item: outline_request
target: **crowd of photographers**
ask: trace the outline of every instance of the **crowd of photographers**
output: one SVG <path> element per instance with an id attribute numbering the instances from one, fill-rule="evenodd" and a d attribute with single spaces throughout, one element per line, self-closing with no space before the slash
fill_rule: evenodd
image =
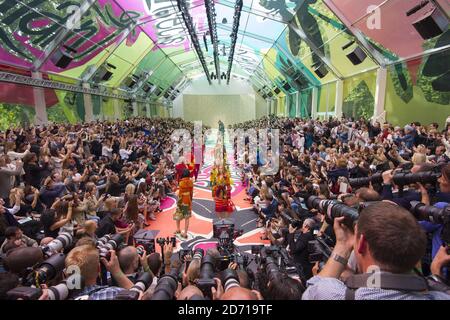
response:
<path id="1" fill-rule="evenodd" d="M 273 165 L 269 160 L 266 164 L 257 155 L 257 165 L 241 164 L 243 182 L 247 188 L 248 200 L 254 204 L 262 239 L 270 240 L 272 247 L 286 250 L 288 257 L 278 264 L 279 271 L 293 278 L 291 269 L 293 265 L 304 289 L 301 299 L 450 299 L 448 266 L 450 259 L 450 116 L 443 129 L 436 123 L 426 126 L 417 122 L 401 127 L 369 122 L 363 119 L 330 119 L 322 121 L 269 116 L 261 119 L 234 125 L 232 129 L 278 129 L 281 143 L 279 172 L 275 175 L 264 175 L 264 168 Z M 251 153 L 248 138 L 244 157 L 247 164 Z"/>
<path id="2" fill-rule="evenodd" d="M 176 170 L 170 156 L 172 145 L 170 135 L 174 129 L 186 128 L 192 132 L 194 125 L 179 119 L 133 119 L 114 123 L 102 122 L 80 125 L 53 125 L 45 128 L 13 129 L 2 133 L 0 144 L 0 240 L 1 244 L 0 299 L 48 300 L 77 299 L 104 300 L 199 300 L 348 299 L 450 299 L 448 266 L 450 262 L 450 142 L 450 120 L 441 131 L 436 123 L 426 127 L 416 123 L 400 128 L 352 119 L 327 121 L 281 118 L 271 116 L 237 125 L 234 128 L 280 128 L 280 170 L 274 175 L 264 175 L 265 163 L 242 165 L 242 180 L 247 185 L 248 200 L 253 203 L 262 239 L 270 240 L 270 246 L 252 246 L 251 252 L 241 252 L 232 242 L 239 234 L 232 221 L 223 220 L 213 224 L 218 246 L 213 249 L 181 249 L 175 254 L 176 237 L 149 239 L 146 229 L 159 216 L 161 201 L 176 189 Z"/>

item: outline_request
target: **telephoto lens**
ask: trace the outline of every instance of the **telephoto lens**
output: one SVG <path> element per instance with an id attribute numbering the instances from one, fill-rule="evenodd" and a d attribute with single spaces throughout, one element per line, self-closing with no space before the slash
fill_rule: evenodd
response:
<path id="1" fill-rule="evenodd" d="M 266 258 L 265 265 L 266 273 L 268 277 L 269 280 L 274 280 L 279 274 L 279 268 L 277 263 L 273 257 L 269 256 Z"/>
<path id="2" fill-rule="evenodd" d="M 178 286 L 179 268 L 172 267 L 169 273 L 162 276 L 159 280 L 152 297 L 151 300 L 171 300 L 173 299 Z"/>
<path id="3" fill-rule="evenodd" d="M 98 239 L 97 242 L 97 246 L 101 245 L 105 245 L 110 239 L 111 241 L 112 236 L 113 235 L 109 234 L 104 236 L 103 237 Z"/>
<path id="4" fill-rule="evenodd" d="M 222 272 L 222 281 L 224 288 L 225 292 L 234 287 L 240 287 L 239 278 L 237 272 L 232 269 L 228 268 L 223 271 Z"/>
<path id="5" fill-rule="evenodd" d="M 68 278 L 57 285 L 48 288 L 48 300 L 66 300 L 72 293 L 77 292 L 83 289 L 85 284 L 82 276 L 78 273 L 74 273 L 68 277 Z"/>
<path id="6" fill-rule="evenodd" d="M 358 178 L 349 179 L 349 182 L 352 187 L 352 188 L 357 189 L 361 187 L 368 186 L 370 183 L 375 184 L 379 184 L 383 182 L 382 174 L 383 173 L 379 172 L 368 177 Z"/>
<path id="7" fill-rule="evenodd" d="M 434 206 L 426 205 L 420 202 L 416 201 L 410 201 L 411 206 L 410 211 L 415 216 L 417 220 L 426 220 L 432 222 L 436 224 L 443 224 L 444 227 L 450 223 L 450 204 L 443 208 L 438 208 Z"/>
<path id="8" fill-rule="evenodd" d="M 69 247 L 73 242 L 73 237 L 70 233 L 66 232 L 62 232 L 64 233 L 61 233 L 53 240 L 46 245 L 41 247 L 41 248 L 43 252 L 46 257 L 49 257 L 59 252 L 63 249 L 65 249 Z"/>
<path id="9" fill-rule="evenodd" d="M 309 209 L 315 209 L 325 215 L 325 218 L 328 224 L 333 224 L 335 218 L 343 217 L 345 218 L 344 223 L 349 227 L 353 227 L 353 223 L 359 218 L 359 213 L 357 209 L 347 206 L 341 202 L 336 200 L 325 200 L 320 198 L 316 196 L 310 196 L 307 200 L 307 205 Z"/>
<path id="10" fill-rule="evenodd" d="M 124 240 L 124 238 L 122 234 L 115 234 L 111 236 L 111 238 L 105 243 L 98 243 L 97 241 L 97 248 L 99 251 L 100 256 L 109 260 L 110 256 L 110 250 L 116 250 L 119 246 Z"/>
<path id="11" fill-rule="evenodd" d="M 144 292 L 149 287 L 152 282 L 153 278 L 151 274 L 148 272 L 143 272 L 139 277 L 133 287 L 128 290 L 123 290 L 118 293 L 115 299 L 116 300 L 138 300 L 140 294 Z"/>
<path id="12" fill-rule="evenodd" d="M 215 269 L 214 268 L 215 264 L 215 260 L 213 256 L 207 254 L 207 255 L 203 256 L 200 269 L 200 273 L 199 277 L 196 281 L 196 286 L 203 292 L 204 296 L 211 297 L 212 293 L 211 292 L 211 288 L 216 286 L 214 278 Z"/>
<path id="13" fill-rule="evenodd" d="M 65 254 L 60 253 L 53 255 L 43 262 L 35 269 L 30 273 L 26 279 L 26 285 L 30 286 L 33 285 L 37 287 L 48 282 L 53 279 L 61 273 L 65 267 Z"/>

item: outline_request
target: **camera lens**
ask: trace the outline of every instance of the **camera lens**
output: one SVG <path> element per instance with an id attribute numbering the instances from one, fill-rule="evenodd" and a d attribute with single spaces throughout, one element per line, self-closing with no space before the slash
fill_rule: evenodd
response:
<path id="1" fill-rule="evenodd" d="M 227 268 L 222 273 L 222 282 L 224 285 L 224 290 L 226 291 L 232 288 L 233 287 L 238 287 L 240 286 L 239 279 L 237 272 L 235 270 Z"/>

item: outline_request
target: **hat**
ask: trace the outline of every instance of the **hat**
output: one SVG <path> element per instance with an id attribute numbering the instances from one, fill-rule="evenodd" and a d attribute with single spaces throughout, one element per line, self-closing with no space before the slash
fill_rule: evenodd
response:
<path id="1" fill-rule="evenodd" d="M 413 131 L 413 127 L 409 125 L 406 125 L 404 128 L 405 131 Z"/>

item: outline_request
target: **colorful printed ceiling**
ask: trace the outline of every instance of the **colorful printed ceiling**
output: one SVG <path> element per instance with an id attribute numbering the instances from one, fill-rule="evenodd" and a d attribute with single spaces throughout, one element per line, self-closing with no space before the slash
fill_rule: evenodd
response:
<path id="1" fill-rule="evenodd" d="M 51 79 L 71 83 L 85 82 L 131 92 L 141 97 L 159 97 L 169 89 L 175 96 L 193 79 L 205 74 L 175 0 L 2 0 L 0 4 L 0 62 L 3 70 L 41 71 Z M 449 53 L 450 35 L 448 23 L 438 35 L 425 39 L 413 25 L 427 12 L 436 7 L 440 16 L 449 19 L 450 2 L 446 0 L 432 1 L 416 13 L 407 17 L 406 12 L 423 1 L 415 0 L 244 0 L 240 18 L 231 79 L 248 79 L 258 91 L 269 94 L 289 93 L 353 76 L 366 71 L 404 61 L 412 79 L 419 69 L 424 67 L 422 61 L 431 53 L 439 53 L 439 65 L 435 80 L 445 83 L 450 77 Z M 215 5 L 219 51 L 220 70 L 226 72 L 230 50 L 235 0 L 216 0 Z M 188 0 L 189 11 L 210 73 L 215 70 L 212 46 L 209 35 L 202 41 L 209 28 L 204 0 Z M 55 66 L 54 56 L 65 45 L 73 50 L 73 59 L 66 68 Z M 358 57 L 356 65 L 346 56 L 352 53 Z M 129 90 L 129 84 L 134 78 L 138 85 Z M 110 77 L 103 77 L 106 71 L 111 71 Z M 399 68 L 399 77 L 404 70 Z"/>

